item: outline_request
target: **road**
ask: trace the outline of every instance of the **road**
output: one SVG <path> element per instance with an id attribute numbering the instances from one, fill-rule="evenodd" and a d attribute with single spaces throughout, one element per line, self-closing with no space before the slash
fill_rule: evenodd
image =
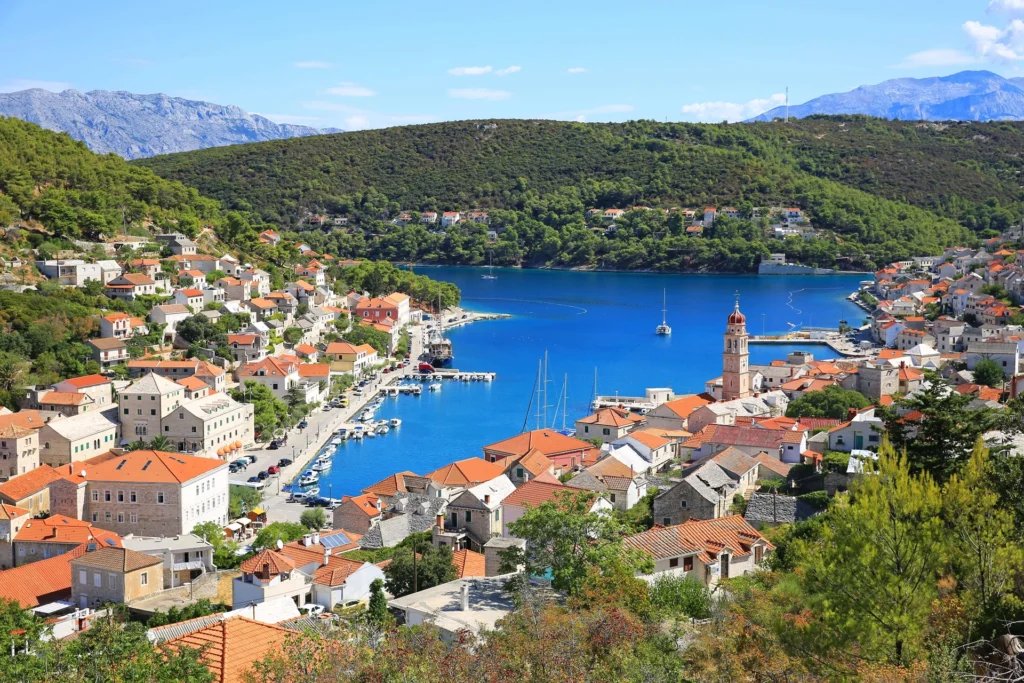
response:
<path id="1" fill-rule="evenodd" d="M 291 429 L 287 435 L 287 445 L 274 451 L 267 448 L 268 444 L 262 444 L 256 449 L 248 449 L 248 453 L 256 456 L 256 462 L 231 476 L 232 481 L 244 480 L 278 463 L 281 458 L 293 459 L 293 464 L 283 469 L 280 475 L 273 475 L 269 478 L 262 507 L 267 513 L 268 520 L 297 522 L 305 508 L 302 504 L 287 502 L 290 495 L 281 488 L 306 469 L 321 447 L 333 436 L 333 432 L 343 424 L 350 423 L 379 392 L 383 387 L 401 381 L 414 372 L 423 349 L 422 340 L 424 329 L 419 326 L 413 326 L 409 328 L 411 340 L 411 362 L 409 366 L 393 373 L 379 372 L 373 383 L 363 388 L 364 396 L 355 396 L 351 388 L 344 395 L 349 399 L 349 407 L 329 410 L 318 409 L 307 417 L 308 426 L 304 429 Z M 359 493 L 355 491 L 334 491 L 336 498 Z"/>

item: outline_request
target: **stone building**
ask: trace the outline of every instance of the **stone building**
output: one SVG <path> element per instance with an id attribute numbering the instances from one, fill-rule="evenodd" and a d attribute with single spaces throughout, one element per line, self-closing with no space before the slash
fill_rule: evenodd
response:
<path id="1" fill-rule="evenodd" d="M 72 583 L 72 600 L 78 608 L 97 607 L 107 603 L 128 604 L 156 593 L 164 588 L 161 568 L 162 560 L 156 557 L 124 548 L 98 547 L 71 561 Z"/>

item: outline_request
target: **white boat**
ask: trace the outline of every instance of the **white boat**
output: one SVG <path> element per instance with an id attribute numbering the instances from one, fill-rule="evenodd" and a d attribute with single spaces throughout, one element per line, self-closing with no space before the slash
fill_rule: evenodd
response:
<path id="1" fill-rule="evenodd" d="M 667 325 L 666 312 L 667 312 L 666 305 L 666 294 L 667 290 L 663 289 L 663 323 L 656 328 L 656 334 L 664 336 L 671 335 L 671 327 Z"/>
<path id="2" fill-rule="evenodd" d="M 388 420 L 384 419 L 383 419 L 376 421 L 376 426 L 378 427 L 385 426 L 388 424 Z"/>
<path id="3" fill-rule="evenodd" d="M 492 253 L 489 249 L 488 254 L 488 273 L 482 276 L 482 279 L 489 280 L 493 280 L 498 278 L 493 274 L 492 257 Z"/>
<path id="4" fill-rule="evenodd" d="M 436 382 L 429 385 L 428 388 L 431 391 L 439 391 L 443 388 L 440 382 Z"/>
<path id="5" fill-rule="evenodd" d="M 330 461 L 323 462 L 318 461 L 312 465 L 312 470 L 317 473 L 324 472 L 330 469 L 331 465 Z"/>
<path id="6" fill-rule="evenodd" d="M 341 437 L 334 437 L 336 438 L 332 439 L 330 443 L 335 446 L 340 445 L 343 441 Z"/>
<path id="7" fill-rule="evenodd" d="M 353 432 L 351 438 L 358 441 L 363 439 L 363 431 L 359 430 Z"/>
<path id="8" fill-rule="evenodd" d="M 390 430 L 390 428 L 386 425 L 382 425 L 377 428 L 377 433 L 381 435 L 387 434 Z"/>
<path id="9" fill-rule="evenodd" d="M 362 411 L 359 419 L 363 422 L 369 422 L 373 420 L 374 416 L 374 412 L 369 409 Z"/>
<path id="10" fill-rule="evenodd" d="M 400 427 L 402 423 L 401 419 L 397 418 L 392 418 L 390 421 L 390 426 L 394 428 L 395 427 Z"/>
<path id="11" fill-rule="evenodd" d="M 468 374 L 463 374 L 461 378 L 462 382 L 467 382 L 471 380 L 471 376 Z"/>
<path id="12" fill-rule="evenodd" d="M 310 486 L 316 483 L 319 479 L 319 474 L 311 469 L 303 473 L 298 480 L 298 485 L 302 487 Z"/>
<path id="13" fill-rule="evenodd" d="M 368 429 L 364 434 L 365 437 L 368 437 L 372 438 L 376 436 L 376 431 L 372 429 Z"/>
<path id="14" fill-rule="evenodd" d="M 303 498 L 308 500 L 314 498 L 318 496 L 320 492 L 320 488 L 314 486 L 306 491 Z"/>

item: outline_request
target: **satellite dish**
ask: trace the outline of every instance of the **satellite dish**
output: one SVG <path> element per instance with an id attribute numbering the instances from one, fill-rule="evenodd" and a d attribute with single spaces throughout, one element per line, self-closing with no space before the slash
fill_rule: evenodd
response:
<path id="1" fill-rule="evenodd" d="M 278 550 L 282 550 L 284 546 L 284 544 L 282 540 L 278 539 L 276 543 Z"/>

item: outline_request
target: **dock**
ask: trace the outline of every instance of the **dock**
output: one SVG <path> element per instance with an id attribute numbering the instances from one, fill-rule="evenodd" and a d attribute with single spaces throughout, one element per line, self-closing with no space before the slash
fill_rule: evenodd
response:
<path id="1" fill-rule="evenodd" d="M 751 335 L 748 340 L 748 344 L 772 344 L 795 345 L 826 345 L 836 353 L 844 357 L 867 357 L 876 354 L 878 349 L 860 349 L 843 340 L 839 340 L 828 338 L 816 339 L 805 337 L 792 337 L 784 335 L 776 336 L 759 336 Z"/>
<path id="2" fill-rule="evenodd" d="M 433 379 L 445 379 L 467 381 L 493 381 L 497 376 L 497 372 L 472 372 L 446 368 L 437 368 L 433 372 L 427 373 L 414 373 L 409 376 L 416 378 L 422 381 L 427 381 Z"/>

